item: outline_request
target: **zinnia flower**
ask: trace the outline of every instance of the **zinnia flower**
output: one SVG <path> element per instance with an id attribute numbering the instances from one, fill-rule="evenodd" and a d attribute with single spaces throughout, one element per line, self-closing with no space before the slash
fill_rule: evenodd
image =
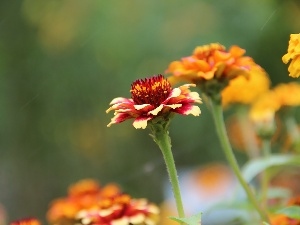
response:
<path id="1" fill-rule="evenodd" d="M 289 76 L 296 78 L 300 76 L 300 33 L 298 34 L 291 34 L 290 37 L 288 49 L 288 52 L 282 57 L 282 61 L 286 64 L 291 60 L 291 62 L 288 68 L 289 74 Z"/>
<path id="2" fill-rule="evenodd" d="M 113 105 L 105 112 L 109 112 L 115 110 L 114 116 L 111 121 L 107 126 L 109 127 L 113 124 L 120 123 L 129 119 L 134 119 L 133 125 L 136 129 L 140 128 L 146 129 L 147 125 L 147 121 L 160 117 L 167 119 L 171 113 L 176 113 L 184 115 L 188 115 L 191 114 L 195 116 L 199 116 L 201 112 L 198 106 L 192 105 L 195 103 L 203 103 L 197 92 L 192 92 L 188 89 L 195 84 L 189 84 L 183 85 L 177 88 L 172 88 L 168 80 L 161 75 L 157 75 L 143 80 L 137 80 L 132 83 L 130 93 L 131 91 L 131 99 L 120 97 L 116 98 L 111 101 L 110 105 Z"/>
<path id="3" fill-rule="evenodd" d="M 214 79 L 224 82 L 227 82 L 232 79 L 240 75 L 247 75 L 247 71 L 255 64 L 251 57 L 243 56 L 245 54 L 245 50 L 237 46 L 231 46 L 227 52 L 225 47 L 218 43 L 212 43 L 212 44 L 201 46 L 196 47 L 192 55 L 187 57 L 182 58 L 180 61 L 175 61 L 170 64 L 166 72 L 174 74 L 170 79 L 172 80 L 185 80 L 189 82 L 199 84 L 199 83 Z"/>
<path id="4" fill-rule="evenodd" d="M 134 199 L 122 192 L 118 186 L 114 184 L 111 184 L 101 187 L 97 181 L 90 179 L 84 179 L 70 186 L 67 196 L 56 200 L 52 202 L 47 214 L 47 218 L 50 224 L 61 225 L 77 224 L 110 225 L 115 225 L 117 224 L 122 225 L 137 224 L 153 225 L 157 224 L 159 211 L 158 207 L 144 199 Z"/>
<path id="5" fill-rule="evenodd" d="M 26 218 L 18 220 L 17 220 L 10 223 L 10 225 L 41 225 L 40 221 L 38 219 L 34 218 Z"/>
<path id="6" fill-rule="evenodd" d="M 80 223 L 84 225 L 129 225 L 133 224 L 146 225 L 154 225 L 158 223 L 158 216 L 159 210 L 157 206 L 148 202 L 146 199 L 134 199 L 128 198 L 127 201 L 121 202 L 123 201 L 117 201 L 109 207 L 106 208 L 96 207 L 85 210 L 81 210 L 77 215 L 77 219 L 79 219 Z"/>

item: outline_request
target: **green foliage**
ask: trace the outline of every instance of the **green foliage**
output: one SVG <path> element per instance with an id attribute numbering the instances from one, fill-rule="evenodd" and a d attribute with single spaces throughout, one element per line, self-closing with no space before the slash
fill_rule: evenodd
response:
<path id="1" fill-rule="evenodd" d="M 249 182 L 256 176 L 263 171 L 269 168 L 274 167 L 286 166 L 288 165 L 299 166 L 300 164 L 300 156 L 298 155 L 292 155 L 278 154 L 275 154 L 271 155 L 267 158 L 259 158 L 250 160 L 242 169 L 243 177 Z"/>
<path id="2" fill-rule="evenodd" d="M 299 221 L 300 217 L 300 206 L 292 206 L 288 207 L 281 209 L 276 212 L 279 214 L 284 214 L 290 218 L 294 219 L 298 219 Z"/>

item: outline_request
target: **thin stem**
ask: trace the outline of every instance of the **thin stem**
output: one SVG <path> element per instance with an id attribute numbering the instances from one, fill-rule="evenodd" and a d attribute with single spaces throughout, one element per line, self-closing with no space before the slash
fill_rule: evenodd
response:
<path id="1" fill-rule="evenodd" d="M 269 219 L 266 212 L 262 209 L 256 200 L 256 199 L 251 189 L 243 178 L 239 168 L 238 164 L 231 147 L 227 134 L 224 121 L 222 108 L 221 104 L 220 104 L 216 102 L 212 99 L 210 99 L 211 101 L 211 105 L 212 109 L 213 117 L 217 131 L 218 136 L 220 140 L 224 153 L 238 180 L 244 189 L 247 195 L 249 200 L 254 207 L 256 209 L 260 216 L 263 221 L 269 222 Z"/>
<path id="2" fill-rule="evenodd" d="M 297 147 L 299 146 L 300 140 L 300 133 L 298 127 L 297 122 L 293 116 L 289 115 L 285 115 L 284 118 L 284 120 L 286 127 L 288 135 L 290 136 L 292 141 L 292 145 L 296 147 L 295 149 L 299 149 Z"/>
<path id="3" fill-rule="evenodd" d="M 164 158 L 168 173 L 169 177 L 172 187 L 173 193 L 175 200 L 178 213 L 179 218 L 184 218 L 185 216 L 183 205 L 181 197 L 180 189 L 177 172 L 173 156 L 171 149 L 171 142 L 167 129 L 163 126 L 159 124 L 155 124 L 153 125 L 152 126 L 152 136 L 154 140 L 157 144 L 161 150 Z"/>
<path id="4" fill-rule="evenodd" d="M 266 208 L 268 195 L 268 190 L 270 177 L 268 169 L 267 169 L 263 172 L 262 176 L 261 185 L 261 201 L 264 207 L 265 206 Z M 262 139 L 262 148 L 263 156 L 266 160 L 270 155 L 271 147 L 270 148 L 271 144 L 270 139 Z"/>
<path id="5" fill-rule="evenodd" d="M 258 156 L 259 149 L 257 144 L 257 140 L 255 139 L 255 135 L 253 135 L 253 131 L 251 128 L 249 129 L 248 109 L 249 108 L 243 105 L 241 107 L 240 105 L 236 114 L 239 125 L 240 123 L 241 129 L 241 133 L 247 154 L 250 159 L 257 158 Z"/>

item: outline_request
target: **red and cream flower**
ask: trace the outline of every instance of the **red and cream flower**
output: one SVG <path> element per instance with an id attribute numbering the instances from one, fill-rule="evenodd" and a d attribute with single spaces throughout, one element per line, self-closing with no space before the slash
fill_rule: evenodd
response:
<path id="1" fill-rule="evenodd" d="M 152 225 L 157 225 L 159 218 L 159 208 L 154 204 L 149 202 L 145 199 L 134 199 L 127 194 L 123 193 L 117 185 L 111 184 L 102 187 L 95 180 L 89 179 L 84 179 L 70 186 L 66 197 L 55 200 L 51 204 L 47 214 L 47 218 L 50 224 L 61 225 L 79 224 L 90 225 L 127 225 L 131 224 Z M 13 224 L 16 225 L 40 225 L 38 224 Z"/>
<path id="2" fill-rule="evenodd" d="M 41 225 L 41 222 L 37 219 L 33 217 L 29 217 L 31 218 L 26 218 L 14 221 L 11 222 L 10 225 Z"/>
<path id="3" fill-rule="evenodd" d="M 140 128 L 145 129 L 147 126 L 147 122 L 155 118 L 160 117 L 167 118 L 172 113 L 176 113 L 184 115 L 188 115 L 191 114 L 195 116 L 199 116 L 201 112 L 199 107 L 192 104 L 197 103 L 203 103 L 197 92 L 191 92 L 189 88 L 196 85 L 190 84 L 183 85 L 177 88 L 172 88 L 168 80 L 161 75 L 157 75 L 152 77 L 134 81 L 131 86 L 131 99 L 120 97 L 113 99 L 110 105 L 112 106 L 105 112 L 115 111 L 114 116 L 111 121 L 107 126 L 109 127 L 113 124 L 120 123 L 129 119 L 134 119 L 133 126 L 138 129 Z"/>
<path id="4" fill-rule="evenodd" d="M 300 33 L 298 34 L 291 34 L 290 37 L 288 49 L 286 54 L 282 57 L 282 61 L 286 64 L 291 60 L 291 62 L 288 68 L 289 74 L 289 76 L 296 78 L 300 76 Z"/>
<path id="5" fill-rule="evenodd" d="M 159 208 L 155 205 L 149 202 L 145 199 L 132 199 L 128 196 L 124 201 L 115 202 L 114 204 L 109 207 L 105 208 L 101 207 L 96 207 L 80 211 L 77 215 L 77 219 L 79 220 L 81 224 L 86 225 L 130 225 L 134 224 L 145 225 L 154 225 L 158 223 L 159 218 L 158 213 L 159 215 Z"/>
<path id="6" fill-rule="evenodd" d="M 182 58 L 180 61 L 175 61 L 170 64 L 166 72 L 168 73 L 172 73 L 171 81 L 184 80 L 193 83 L 206 82 L 204 81 L 215 79 L 223 81 L 232 79 L 240 75 L 244 74 L 246 75 L 248 70 L 254 65 L 256 65 L 251 57 L 243 56 L 245 54 L 245 50 L 237 46 L 231 46 L 228 52 L 225 47 L 218 43 L 212 43 L 212 44 L 201 46 L 196 47 L 192 55 L 187 57 Z"/>

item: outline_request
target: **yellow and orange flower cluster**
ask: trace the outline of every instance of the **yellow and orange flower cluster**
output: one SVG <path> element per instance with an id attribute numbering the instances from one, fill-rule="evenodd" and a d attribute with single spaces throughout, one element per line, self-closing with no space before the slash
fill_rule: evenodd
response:
<path id="1" fill-rule="evenodd" d="M 73 224 L 96 225 L 128 225 L 133 224 L 150 225 L 148 224 L 154 225 L 158 223 L 159 208 L 154 204 L 150 203 L 145 199 L 132 199 L 129 195 L 122 193 L 121 189 L 116 184 L 111 184 L 101 187 L 95 180 L 87 179 L 78 182 L 69 187 L 68 196 L 53 201 L 47 213 L 47 218 L 50 224 L 61 225 Z"/>
<path id="2" fill-rule="evenodd" d="M 220 81 L 228 81 L 240 75 L 247 75 L 247 73 L 255 63 L 251 57 L 243 56 L 245 54 L 245 50 L 235 45 L 230 47 L 231 48 L 227 51 L 225 47 L 218 43 L 212 43 L 212 44 L 201 46 L 196 47 L 194 51 L 191 56 L 184 57 L 179 61 L 175 61 L 170 64 L 166 72 L 174 75 L 169 79 L 174 80 L 184 80 L 189 82 L 198 84 L 204 81 L 215 79 Z"/>
<path id="3" fill-rule="evenodd" d="M 155 118 L 160 117 L 167 119 L 171 113 L 177 113 L 183 115 L 187 115 L 191 114 L 195 116 L 199 116 L 201 112 L 199 107 L 194 105 L 194 103 L 203 103 L 197 92 L 192 92 L 188 89 L 194 84 L 189 84 L 183 85 L 177 88 L 172 88 L 168 80 L 161 75 L 157 75 L 143 80 L 137 80 L 132 83 L 130 93 L 131 91 L 131 99 L 120 97 L 116 98 L 111 101 L 110 105 L 113 105 L 105 112 L 115 111 L 114 116 L 111 121 L 107 126 L 109 127 L 113 124 L 120 123 L 129 119 L 134 119 L 133 126 L 138 129 L 139 128 L 145 129 L 147 126 L 147 122 Z"/>
<path id="4" fill-rule="evenodd" d="M 298 78 L 300 75 L 300 33 L 298 34 L 291 34 L 290 37 L 288 49 L 286 54 L 282 57 L 282 61 L 286 64 L 291 60 L 291 62 L 288 68 L 289 74 L 289 76 L 296 78 Z"/>

